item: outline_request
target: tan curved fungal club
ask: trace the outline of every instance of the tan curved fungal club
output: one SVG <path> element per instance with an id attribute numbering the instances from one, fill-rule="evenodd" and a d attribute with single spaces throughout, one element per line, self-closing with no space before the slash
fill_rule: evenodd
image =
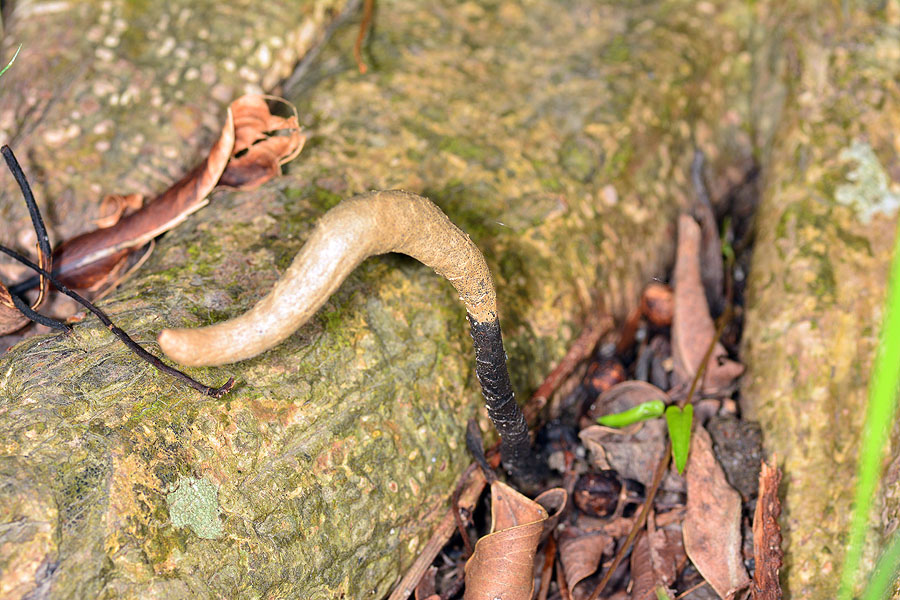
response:
<path id="1" fill-rule="evenodd" d="M 496 294 L 487 264 L 478 248 L 439 208 L 426 198 L 403 191 L 379 191 L 360 195 L 343 202 L 329 211 L 320 219 L 305 245 L 270 293 L 242 316 L 210 326 L 194 329 L 164 329 L 157 339 L 163 351 L 178 363 L 191 366 L 206 366 L 226 364 L 250 358 L 280 343 L 311 318 L 356 267 L 368 257 L 391 252 L 406 254 L 431 267 L 455 287 L 472 320 L 478 323 L 497 322 Z"/>

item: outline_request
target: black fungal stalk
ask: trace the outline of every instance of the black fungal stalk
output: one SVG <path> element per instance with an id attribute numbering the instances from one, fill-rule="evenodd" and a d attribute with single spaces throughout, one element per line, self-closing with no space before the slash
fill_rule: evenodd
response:
<path id="1" fill-rule="evenodd" d="M 516 401 L 509 376 L 499 320 L 483 323 L 478 322 L 470 316 L 469 320 L 475 353 L 476 375 L 481 385 L 488 413 L 501 438 L 501 454 L 505 468 L 512 474 L 526 479 L 535 475 L 536 461 L 532 452 L 527 423 L 521 409 Z"/>

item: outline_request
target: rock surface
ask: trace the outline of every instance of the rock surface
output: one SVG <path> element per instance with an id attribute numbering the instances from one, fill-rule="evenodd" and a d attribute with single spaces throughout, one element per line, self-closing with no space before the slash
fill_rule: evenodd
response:
<path id="1" fill-rule="evenodd" d="M 726 2 L 653 1 L 637 7 L 582 0 L 444 4 L 399 0 L 379 3 L 375 32 L 365 48 L 371 72 L 361 77 L 351 59 L 355 28 L 346 27 L 288 95 L 298 103 L 311 140 L 287 176 L 251 193 L 214 193 L 211 204 L 161 241 L 152 259 L 103 305 L 125 330 L 154 350 L 154 334 L 164 327 L 205 324 L 231 316 L 254 304 L 291 260 L 317 217 L 344 197 L 373 188 L 404 188 L 430 197 L 483 248 L 496 278 L 514 385 L 524 397 L 563 354 L 589 306 L 598 299 L 617 314 L 636 302 L 639 289 L 670 260 L 674 217 L 691 195 L 688 170 L 695 142 L 708 150 L 722 186 L 743 174 L 753 155 L 748 118 L 760 107 L 751 103 L 750 8 Z M 76 325 L 73 335 L 28 339 L 0 359 L 0 559 L 2 595 L 53 597 L 225 597 L 381 598 L 415 557 L 467 461 L 462 442 L 465 422 L 480 406 L 464 316 L 449 285 L 409 259 L 393 256 L 364 262 L 310 323 L 272 352 L 228 368 L 190 370 L 198 379 L 217 384 L 234 374 L 239 386 L 220 402 L 204 398 L 137 361 L 91 316 Z M 211 90 L 190 85 L 189 65 L 176 66 L 178 44 L 162 56 L 156 43 L 115 45 L 126 63 L 103 63 L 106 35 L 84 49 L 59 28 L 60 15 L 35 10 L 12 24 L 5 45 L 40 37 L 83 77 L 41 93 L 28 91 L 54 75 L 33 69 L 0 87 L 0 121 L 22 153 L 55 233 L 74 234 L 104 192 L 155 191 L 192 165 L 219 124 L 227 98 L 209 100 Z M 108 96 L 92 89 L 122 65 L 118 103 L 132 82 L 156 81 L 195 107 L 186 118 L 165 99 L 155 107 L 152 84 L 134 96 L 134 110 L 118 110 L 105 130 L 87 109 Z M 125 30 L 155 3 L 105 2 L 116 14 L 101 25 Z M 2 202 L 5 241 L 26 230 L 23 212 L 7 186 Z M 260 50 L 236 37 L 245 58 L 234 59 L 238 74 Z M 104 19 L 92 3 L 78 34 Z M 285 11 L 256 3 L 244 19 Z M 147 56 L 147 79 L 125 68 Z M 123 152 L 97 146 L 111 130 Z M 208 8 L 227 12 L 235 4 L 218 2 Z M 40 66 L 39 56 L 16 64 Z"/>
<path id="2" fill-rule="evenodd" d="M 900 171 L 898 127 L 900 120 L 900 94 L 896 82 L 900 45 L 897 35 L 900 8 L 894 1 L 866 12 L 861 3 L 842 15 L 839 8 L 803 2 L 787 11 L 779 2 L 760 8 L 761 21 L 770 25 L 780 57 L 781 85 L 785 98 L 769 158 L 763 164 L 766 182 L 757 219 L 757 237 L 750 281 L 745 348 L 749 376 L 745 376 L 742 404 L 744 416 L 761 421 L 767 450 L 776 452 L 785 471 L 783 531 L 786 544 L 785 587 L 792 598 L 831 598 L 836 592 L 850 517 L 860 429 L 865 412 L 867 383 L 877 341 L 888 268 L 896 229 Z M 900 523 L 899 469 L 896 458 L 882 485 L 888 496 L 876 508 L 863 573 L 872 567 L 877 541 Z M 900 456 L 896 441 L 891 456 Z"/>

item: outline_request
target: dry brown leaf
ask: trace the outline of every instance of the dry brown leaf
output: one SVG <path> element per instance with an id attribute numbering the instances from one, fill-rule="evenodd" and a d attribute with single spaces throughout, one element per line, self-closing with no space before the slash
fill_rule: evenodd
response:
<path id="1" fill-rule="evenodd" d="M 491 533 L 477 541 L 474 553 L 465 566 L 466 578 L 465 600 L 493 600 L 498 597 L 507 600 L 531 600 L 534 586 L 534 558 L 549 515 L 546 509 L 537 502 L 529 499 L 502 482 L 496 481 L 491 485 L 492 511 Z M 556 492 L 553 501 L 560 499 Z"/>
<path id="2" fill-rule="evenodd" d="M 750 583 L 742 561 L 741 543 L 741 499 L 739 493 L 728 484 L 724 472 L 713 455 L 711 438 L 704 428 L 698 426 L 693 433 L 685 477 L 687 481 L 687 511 L 683 526 L 684 546 L 688 556 L 705 579 L 720 596 L 728 600 Z"/>
<path id="3" fill-rule="evenodd" d="M 99 209 L 100 217 L 94 221 L 96 227 L 103 229 L 111 227 L 117 223 L 121 218 L 139 210 L 143 204 L 143 196 L 140 194 L 130 194 L 126 195 L 113 194 L 105 196 L 101 203 Z"/>
<path id="4" fill-rule="evenodd" d="M 207 204 L 209 194 L 218 184 L 246 189 L 258 186 L 280 172 L 280 165 L 296 156 L 302 148 L 305 139 L 300 131 L 296 113 L 287 119 L 270 114 L 264 96 L 250 94 L 235 100 L 227 111 L 227 118 L 219 137 L 206 159 L 165 192 L 129 214 L 128 210 L 137 203 L 137 195 L 107 197 L 98 229 L 78 236 L 62 244 L 53 254 L 60 280 L 68 286 L 87 291 L 98 292 L 116 283 L 116 278 L 126 270 L 132 251 L 182 222 L 191 214 Z"/>
<path id="5" fill-rule="evenodd" d="M 235 142 L 232 156 L 218 185 L 248 190 L 256 188 L 266 181 L 280 174 L 282 165 L 296 157 L 301 152 L 306 139 L 301 131 L 296 110 L 292 105 L 283 99 L 250 94 L 236 100 L 230 105 L 234 115 L 235 133 Z M 266 98 L 284 103 L 293 111 L 292 117 L 284 118 L 271 114 L 266 103 Z"/>
<path id="6" fill-rule="evenodd" d="M 722 252 L 722 245 L 716 220 L 703 172 L 704 156 L 702 152 L 696 151 L 692 168 L 692 177 L 696 195 L 692 208 L 693 217 L 698 221 L 701 229 L 700 266 L 702 279 L 707 300 L 712 312 L 717 315 L 721 314 L 725 309 L 724 286 L 724 268 Z"/>
<path id="7" fill-rule="evenodd" d="M 700 262 L 700 244 L 701 234 L 699 225 L 689 215 L 681 215 L 678 224 L 678 244 L 674 271 L 675 305 L 672 327 L 672 346 L 676 380 L 681 383 L 689 382 L 695 375 L 715 334 L 715 326 L 709 310 L 701 277 Z M 743 373 L 744 366 L 727 358 L 727 351 L 717 342 L 707 365 L 702 384 L 703 392 L 713 394 L 726 388 Z"/>
<path id="8" fill-rule="evenodd" d="M 656 600 L 655 589 L 660 583 L 658 576 L 652 564 L 650 554 L 650 535 L 646 532 L 642 532 L 635 542 L 630 561 L 632 586 L 631 600 Z"/>
<path id="9" fill-rule="evenodd" d="M 230 157 L 234 142 L 234 127 L 232 113 L 229 108 L 225 124 L 218 139 L 205 160 L 165 192 L 144 205 L 142 209 L 123 217 L 112 227 L 92 231 L 78 236 L 62 244 L 54 253 L 54 261 L 61 281 L 68 286 L 89 291 L 97 291 L 112 282 L 117 274 L 123 270 L 128 257 L 132 250 L 143 246 L 152 239 L 184 221 L 191 214 L 208 203 L 207 197 L 218 181 Z"/>
<path id="10" fill-rule="evenodd" d="M 781 512 L 781 506 L 778 496 L 778 489 L 781 479 L 781 473 L 775 464 L 775 457 L 771 464 L 762 462 L 759 480 L 759 495 L 754 516 L 753 527 L 755 569 L 752 588 L 752 600 L 781 600 L 782 592 L 779 580 L 779 571 L 783 563 L 782 538 L 778 518 Z"/>
<path id="11" fill-rule="evenodd" d="M 604 554 L 611 554 L 614 550 L 614 538 L 601 531 L 585 531 L 573 526 L 567 528 L 560 533 L 558 542 L 560 559 L 563 565 L 569 590 L 573 590 L 577 584 L 597 571 L 597 569 Z"/>
<path id="12" fill-rule="evenodd" d="M 563 488 L 558 487 L 546 490 L 537 496 L 534 501 L 542 506 L 548 513 L 548 518 L 544 523 L 544 529 L 542 533 L 542 540 L 546 538 L 548 533 L 556 527 L 561 517 L 568 500 L 568 492 Z"/>

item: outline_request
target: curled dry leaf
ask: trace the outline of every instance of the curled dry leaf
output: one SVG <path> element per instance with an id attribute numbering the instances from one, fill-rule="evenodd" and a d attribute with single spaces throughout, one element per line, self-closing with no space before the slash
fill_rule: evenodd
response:
<path id="1" fill-rule="evenodd" d="M 217 183 L 230 157 L 235 137 L 232 113 L 229 108 L 225 124 L 218 139 L 206 159 L 164 193 L 144 205 L 142 209 L 123 217 L 113 226 L 79 235 L 63 243 L 54 253 L 54 261 L 60 281 L 70 287 L 97 292 L 111 280 L 110 274 L 122 269 L 123 264 L 133 249 L 143 246 L 152 239 L 184 221 L 188 216 L 208 203 L 207 196 Z"/>
<path id="2" fill-rule="evenodd" d="M 280 175 L 280 166 L 296 158 L 302 150 L 306 138 L 301 132 L 298 115 L 293 105 L 279 98 L 256 95 L 246 95 L 232 102 L 231 109 L 234 116 L 235 140 L 232 156 L 220 180 L 219 185 L 249 190 L 258 187 L 273 177 Z M 271 114 L 266 103 L 266 98 L 283 103 L 292 111 L 293 115 L 285 118 Z"/>
<path id="3" fill-rule="evenodd" d="M 474 554 L 467 563 L 465 569 L 466 577 L 465 600 L 493 600 L 498 597 L 507 600 L 531 600 L 534 586 L 534 559 L 538 545 L 550 517 L 542 502 L 551 506 L 557 519 L 565 503 L 566 495 L 564 490 L 558 489 L 549 490 L 534 500 L 530 500 L 503 482 L 496 481 L 491 484 L 492 512 L 491 533 L 477 541 Z"/>
<path id="4" fill-rule="evenodd" d="M 100 217 L 94 221 L 95 225 L 101 229 L 112 227 L 124 217 L 140 209 L 143 205 L 143 196 L 140 194 L 130 194 L 126 195 L 112 194 L 106 196 L 101 202 L 99 210 Z"/>
<path id="5" fill-rule="evenodd" d="M 590 453 L 592 464 L 597 468 L 603 470 L 613 469 L 623 477 L 638 481 L 647 487 L 651 484 L 656 465 L 664 456 L 666 449 L 666 424 L 661 420 L 657 419 L 636 424 L 624 430 L 615 430 L 599 426 L 591 426 L 582 430 L 579 436 Z"/>
<path id="6" fill-rule="evenodd" d="M 296 113 L 288 119 L 271 115 L 264 96 L 249 94 L 236 99 L 228 109 L 225 123 L 219 137 L 205 160 L 163 193 L 132 212 L 128 211 L 140 202 L 136 194 L 124 196 L 116 195 L 107 197 L 97 229 L 66 241 L 54 253 L 55 272 L 63 283 L 73 288 L 97 292 L 111 285 L 125 269 L 132 252 L 185 220 L 190 215 L 207 204 L 210 192 L 218 185 L 247 189 L 256 187 L 280 173 L 280 165 L 296 156 L 301 150 L 305 139 L 300 131 Z"/>
<path id="7" fill-rule="evenodd" d="M 678 225 L 678 245 L 674 272 L 675 304 L 672 328 L 672 345 L 676 380 L 680 383 L 690 382 L 696 373 L 710 344 L 715 336 L 715 326 L 709 311 L 700 271 L 700 228 L 690 216 L 681 214 Z M 706 393 L 713 394 L 726 388 L 743 373 L 744 365 L 728 359 L 726 350 L 717 342 L 708 362 L 703 380 L 702 390 Z"/>
<path id="8" fill-rule="evenodd" d="M 778 518 L 781 512 L 781 506 L 778 496 L 778 489 L 782 474 L 775 464 L 774 456 L 771 465 L 763 461 L 759 479 L 759 496 L 756 507 L 753 524 L 754 555 L 756 568 L 754 574 L 752 589 L 752 600 L 781 600 L 782 592 L 779 581 L 779 571 L 783 563 L 782 538 Z"/>
<path id="9" fill-rule="evenodd" d="M 750 580 L 742 562 L 741 513 L 741 499 L 739 493 L 728 484 L 724 472 L 714 457 L 710 436 L 703 427 L 698 427 L 694 430 L 686 474 L 688 496 L 686 514 L 683 526 L 684 546 L 688 556 L 701 574 L 720 597 L 730 600 L 739 591 L 748 585 Z"/>
<path id="10" fill-rule="evenodd" d="M 615 548 L 613 537 L 600 530 L 588 531 L 573 526 L 565 529 L 559 536 L 559 545 L 560 561 L 562 562 L 568 587 L 572 591 L 577 584 L 597 571 L 604 554 L 611 555 Z"/>

